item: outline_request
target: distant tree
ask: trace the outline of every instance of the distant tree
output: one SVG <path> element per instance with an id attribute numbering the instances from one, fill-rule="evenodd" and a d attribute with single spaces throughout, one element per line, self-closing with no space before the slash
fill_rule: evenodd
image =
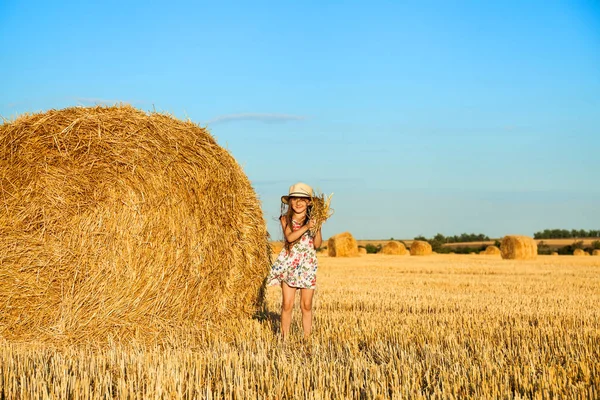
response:
<path id="1" fill-rule="evenodd" d="M 382 248 L 381 244 L 380 244 L 376 246 L 372 244 L 367 244 L 365 247 L 368 254 L 373 254 L 378 253 L 381 249 Z"/>
<path id="2" fill-rule="evenodd" d="M 446 243 L 446 238 L 443 234 L 439 233 L 434 236 L 433 240 L 437 241 L 441 243 Z"/>
<path id="3" fill-rule="evenodd" d="M 547 245 L 543 240 L 539 242 L 537 246 L 538 254 L 543 255 L 547 255 L 551 254 L 552 250 L 549 245 Z"/>
<path id="4" fill-rule="evenodd" d="M 534 239 L 551 239 L 574 238 L 596 238 L 600 237 L 600 230 L 596 229 L 587 231 L 583 229 L 573 229 L 569 230 L 563 229 L 546 229 L 542 231 L 534 233 Z"/>

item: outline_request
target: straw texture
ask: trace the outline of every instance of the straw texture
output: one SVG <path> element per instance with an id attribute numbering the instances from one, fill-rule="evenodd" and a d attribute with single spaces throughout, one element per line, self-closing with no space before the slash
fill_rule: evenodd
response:
<path id="1" fill-rule="evenodd" d="M 595 256 L 600 256 L 600 249 L 595 249 L 592 251 L 592 255 Z"/>
<path id="2" fill-rule="evenodd" d="M 528 260 L 537 258 L 537 243 L 531 238 L 526 236 L 514 235 L 508 235 L 503 238 L 501 242 L 501 255 L 503 259 L 517 259 Z"/>
<path id="3" fill-rule="evenodd" d="M 328 246 L 328 255 L 332 257 L 356 257 L 359 255 L 357 242 L 352 235 L 348 232 L 344 232 L 329 238 L 327 248 Z"/>
<path id="4" fill-rule="evenodd" d="M 383 254 L 390 255 L 406 255 L 408 252 L 404 244 L 396 241 L 390 241 L 383 246 L 380 252 Z"/>
<path id="5" fill-rule="evenodd" d="M 415 256 L 420 256 L 431 255 L 432 253 L 432 249 L 431 245 L 428 243 L 429 242 L 414 240 L 410 246 L 410 255 Z"/>
<path id="6" fill-rule="evenodd" d="M 486 247 L 484 254 L 489 255 L 500 255 L 501 253 L 501 252 L 499 248 L 493 245 Z"/>
<path id="7" fill-rule="evenodd" d="M 315 226 L 310 229 L 311 233 L 315 235 L 317 231 L 321 229 L 323 223 L 327 220 L 333 215 L 334 211 L 330 206 L 333 193 L 328 196 L 322 193 L 315 192 L 311 199 L 312 206 L 310 209 L 310 213 L 309 218 L 315 221 Z"/>
<path id="8" fill-rule="evenodd" d="M 265 224 L 257 197 L 244 173 L 229 153 L 220 147 L 206 130 L 194 124 L 157 113 L 148 114 L 128 106 L 73 108 L 23 116 L 0 126 L 0 337 L 15 340 L 101 342 L 111 338 L 151 341 L 160 340 L 177 332 L 203 331 L 225 320 L 251 315 L 262 298 L 263 280 L 268 271 L 270 254 Z"/>

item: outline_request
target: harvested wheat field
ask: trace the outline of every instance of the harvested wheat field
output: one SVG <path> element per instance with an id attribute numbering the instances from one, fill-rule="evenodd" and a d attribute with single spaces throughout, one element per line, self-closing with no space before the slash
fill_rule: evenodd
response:
<path id="1" fill-rule="evenodd" d="M 504 260 L 487 256 L 445 255 L 421 257 L 367 255 L 360 258 L 320 257 L 312 341 L 301 340 L 300 311 L 296 305 L 290 340 L 283 344 L 277 339 L 280 293 L 277 287 L 267 289 L 267 307 L 253 319 L 234 319 L 227 335 L 214 334 L 177 339 L 160 347 L 116 344 L 100 348 L 85 346 L 51 347 L 42 345 L 3 342 L 0 353 L 0 398 L 71 398 L 75 399 L 126 398 L 316 398 L 422 398 L 600 398 L 600 260 L 596 257 L 561 257 L 541 256 L 534 260 Z"/>

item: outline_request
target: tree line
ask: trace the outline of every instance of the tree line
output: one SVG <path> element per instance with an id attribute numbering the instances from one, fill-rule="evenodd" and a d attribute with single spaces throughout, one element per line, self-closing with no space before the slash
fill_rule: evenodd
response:
<path id="1" fill-rule="evenodd" d="M 600 238 L 600 230 L 591 230 L 587 231 L 582 229 L 583 230 L 571 229 L 573 230 L 561 229 L 546 229 L 539 232 L 534 232 L 534 239 L 551 239 L 574 238 Z"/>
<path id="2" fill-rule="evenodd" d="M 473 233 L 469 234 L 467 233 L 463 233 L 459 235 L 449 236 L 445 236 L 441 233 L 437 233 L 432 239 L 428 239 L 423 236 L 418 236 L 414 238 L 414 240 L 433 241 L 443 244 L 450 243 L 475 242 L 485 241 L 489 241 L 490 239 L 488 236 L 481 233 L 477 234 Z"/>

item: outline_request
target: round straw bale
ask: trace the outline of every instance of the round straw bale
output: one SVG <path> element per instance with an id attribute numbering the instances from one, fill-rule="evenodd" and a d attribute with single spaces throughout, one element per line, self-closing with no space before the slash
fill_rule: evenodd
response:
<path id="1" fill-rule="evenodd" d="M 489 255 L 500 255 L 501 253 L 500 249 L 497 247 L 493 245 L 491 245 L 486 247 L 484 254 Z"/>
<path id="2" fill-rule="evenodd" d="M 558 256 L 559 255 L 558 252 L 552 252 L 551 255 L 554 256 Z"/>
<path id="3" fill-rule="evenodd" d="M 359 255 L 357 242 L 349 232 L 344 232 L 329 238 L 327 246 L 328 248 L 328 255 L 332 257 L 355 257 Z"/>
<path id="4" fill-rule="evenodd" d="M 592 253 L 593 256 L 600 256 L 600 249 L 594 249 Z"/>
<path id="5" fill-rule="evenodd" d="M 383 246 L 380 252 L 383 254 L 392 255 L 405 255 L 408 253 L 406 248 L 404 244 L 396 241 L 390 241 Z"/>
<path id="6" fill-rule="evenodd" d="M 205 330 L 210 326 L 252 314 L 262 298 L 264 278 L 270 266 L 266 227 L 258 199 L 248 179 L 231 155 L 217 144 L 207 130 L 191 122 L 184 122 L 160 113 L 146 113 L 128 106 L 109 107 L 71 108 L 21 116 L 0 126 L 0 237 L 0 262 L 2 273 L 0 281 L 0 336 L 6 339 L 84 342 L 103 342 L 112 337 L 124 340 L 154 341 Z"/>
<path id="7" fill-rule="evenodd" d="M 574 256 L 583 256 L 585 255 L 585 251 L 581 249 L 578 248 L 574 250 L 573 253 Z"/>
<path id="8" fill-rule="evenodd" d="M 366 255 L 367 253 L 367 252 L 366 248 L 362 247 L 359 247 L 358 249 L 359 255 Z"/>
<path id="9" fill-rule="evenodd" d="M 529 259 L 535 259 L 537 256 L 537 243 L 531 238 L 526 236 L 514 235 L 507 235 L 502 240 L 500 249 L 501 251 L 501 255 L 503 259 L 518 259 L 522 260 Z"/>
<path id="10" fill-rule="evenodd" d="M 431 255 L 432 253 L 432 248 L 430 244 L 428 242 L 424 241 L 414 240 L 410 246 L 410 255 L 413 256 L 419 255 L 420 256 Z"/>

